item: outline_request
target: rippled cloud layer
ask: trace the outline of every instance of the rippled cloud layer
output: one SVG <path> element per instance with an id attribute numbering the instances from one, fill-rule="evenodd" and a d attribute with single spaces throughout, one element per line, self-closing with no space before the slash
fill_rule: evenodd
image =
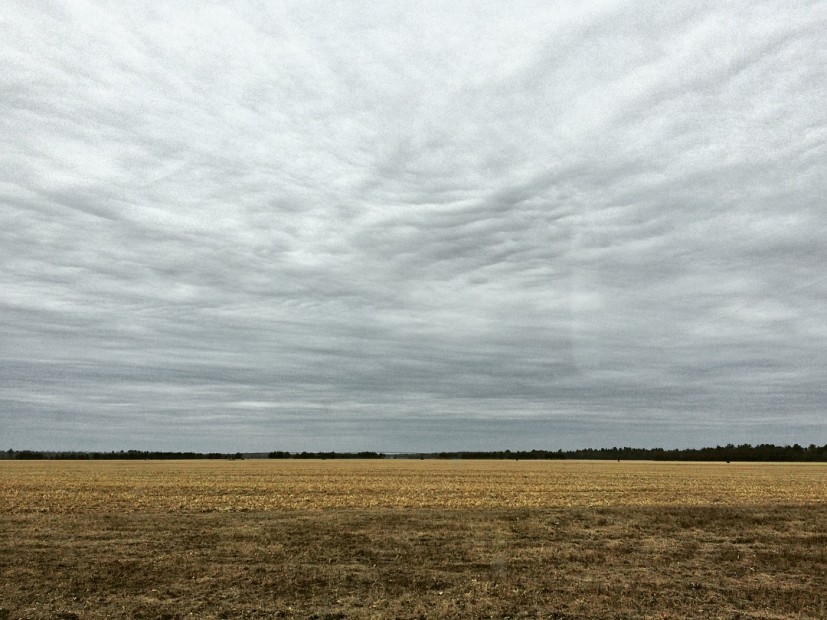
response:
<path id="1" fill-rule="evenodd" d="M 675 447 L 735 442 L 825 443 L 827 391 L 827 47 L 823 44 L 827 15 L 823 3 L 609 2 L 540 3 L 504 3 L 306 3 L 266 3 L 12 2 L 0 20 L 0 413 L 0 448 L 260 450 L 342 449 L 421 450 L 633 445 Z"/>

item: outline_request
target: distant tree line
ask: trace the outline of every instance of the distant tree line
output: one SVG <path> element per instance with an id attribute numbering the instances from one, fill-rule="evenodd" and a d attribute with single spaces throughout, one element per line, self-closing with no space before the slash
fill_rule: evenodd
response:
<path id="1" fill-rule="evenodd" d="M 111 452 L 63 451 L 39 451 L 23 450 L 19 451 L 9 450 L 4 455 L 6 459 L 23 460 L 162 460 L 227 459 L 232 460 L 244 458 L 241 453 L 230 454 L 220 453 L 147 451 L 134 450 Z"/>
<path id="2" fill-rule="evenodd" d="M 299 452 L 275 451 L 267 453 L 246 454 L 149 451 L 132 450 L 113 452 L 7 450 L 0 453 L 0 458 L 16 460 L 135 460 L 242 459 L 246 457 L 266 457 L 272 459 L 373 459 L 396 458 L 534 460 L 642 460 L 665 461 L 725 461 L 730 462 L 747 461 L 770 462 L 827 462 L 827 443 L 823 446 L 810 445 L 806 448 L 798 444 L 782 446 L 767 444 L 752 445 L 748 444 L 734 445 L 721 446 L 692 449 L 677 449 L 617 447 L 609 448 L 547 451 L 543 450 L 519 451 L 470 451 L 397 454 L 392 456 L 372 451 L 352 452 Z"/>
<path id="3" fill-rule="evenodd" d="M 381 459 L 386 458 L 385 454 L 376 452 L 366 451 L 351 453 L 323 452 L 309 452 L 293 453 L 282 451 L 275 451 L 268 454 L 268 458 L 275 459 Z"/>
<path id="4" fill-rule="evenodd" d="M 213 459 L 238 460 L 251 457 L 261 458 L 265 456 L 274 459 L 381 459 L 386 457 L 381 453 L 367 451 L 351 453 L 327 452 L 308 452 L 294 453 L 283 451 L 247 454 L 241 453 L 219 453 L 215 452 L 207 453 L 192 452 L 146 451 L 135 450 L 104 452 L 74 451 L 40 451 L 24 450 L 16 451 L 11 449 L 4 453 L 0 452 L 0 458 L 15 460 L 182 460 Z"/>
<path id="5" fill-rule="evenodd" d="M 729 445 L 694 449 L 677 449 L 617 447 L 609 448 L 547 451 L 543 450 L 520 451 L 466 452 L 441 452 L 437 454 L 423 454 L 424 458 L 457 459 L 513 459 L 536 460 L 643 460 L 666 461 L 731 461 L 788 462 L 827 462 L 827 445 L 802 447 L 798 443 L 791 446 L 778 446 L 771 444 L 761 444 L 754 446 L 747 444 L 737 445 Z"/>

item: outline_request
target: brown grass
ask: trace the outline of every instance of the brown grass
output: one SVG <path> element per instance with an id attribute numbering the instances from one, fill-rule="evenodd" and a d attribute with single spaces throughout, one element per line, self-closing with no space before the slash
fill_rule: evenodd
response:
<path id="1" fill-rule="evenodd" d="M 506 618 L 827 618 L 827 467 L 820 465 L 609 463 L 581 462 L 363 461 L 111 462 L 0 462 L 0 618 L 384 618 L 389 617 Z"/>

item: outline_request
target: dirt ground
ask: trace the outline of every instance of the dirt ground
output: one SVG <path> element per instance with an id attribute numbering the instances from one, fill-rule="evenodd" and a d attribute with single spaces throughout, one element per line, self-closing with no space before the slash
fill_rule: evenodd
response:
<path id="1" fill-rule="evenodd" d="M 43 511 L 0 508 L 0 620 L 23 618 L 73 619 L 122 618 L 662 618 L 827 618 L 827 501 L 801 504 L 494 508 L 329 508 L 317 510 L 207 511 L 137 509 L 131 512 L 101 510 Z"/>

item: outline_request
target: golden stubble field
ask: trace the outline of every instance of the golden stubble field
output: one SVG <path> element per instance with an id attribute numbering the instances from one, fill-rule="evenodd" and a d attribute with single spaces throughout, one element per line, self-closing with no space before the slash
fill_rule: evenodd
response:
<path id="1" fill-rule="evenodd" d="M 827 618 L 827 465 L 817 464 L 383 460 L 379 461 L 0 461 L 0 618 L 293 618 L 671 618 Z"/>
<path id="2" fill-rule="evenodd" d="M 821 503 L 827 496 L 827 467 L 819 464 L 602 462 L 590 461 L 296 460 L 229 461 L 1 461 L 0 512 L 21 512 L 250 511 L 379 508 L 449 508 L 460 509 L 601 507 L 679 505 L 685 506 Z"/>

